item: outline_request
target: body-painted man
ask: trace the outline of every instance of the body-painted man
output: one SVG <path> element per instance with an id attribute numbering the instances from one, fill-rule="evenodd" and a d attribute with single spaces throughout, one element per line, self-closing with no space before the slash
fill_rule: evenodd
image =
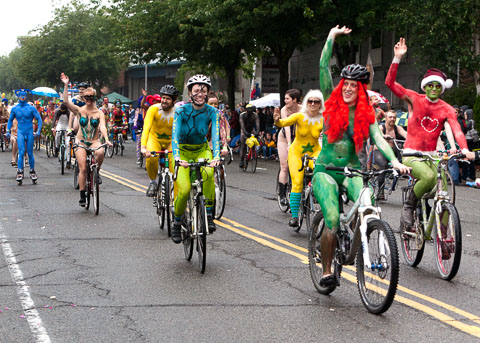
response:
<path id="1" fill-rule="evenodd" d="M 413 152 L 418 151 L 435 153 L 437 141 L 446 121 L 449 123 L 457 142 L 465 155 L 469 152 L 466 140 L 457 120 L 454 108 L 439 98 L 446 88 L 450 88 L 453 84 L 452 80 L 447 79 L 446 75 L 438 69 L 429 69 L 421 83 L 421 87 L 427 94 L 419 94 L 412 90 L 406 89 L 395 81 L 399 63 L 407 50 L 404 37 L 394 47 L 394 59 L 390 67 L 385 83 L 397 97 L 407 102 L 412 110 L 408 123 L 408 132 L 403 152 Z M 437 171 L 435 166 L 430 162 L 415 161 L 416 157 L 406 157 L 402 162 L 412 168 L 412 174 L 417 180 L 414 190 L 406 199 L 401 217 L 402 225 L 409 226 L 413 225 L 413 211 L 419 198 L 434 188 L 437 178 Z"/>
<path id="2" fill-rule="evenodd" d="M 174 105 L 179 93 L 176 87 L 169 85 L 165 85 L 160 89 L 161 99 L 161 103 L 152 105 L 148 109 L 143 126 L 143 130 L 141 138 L 141 153 L 147 158 L 146 163 L 147 174 L 150 180 L 150 185 L 146 192 L 147 197 L 153 197 L 158 186 L 155 181 L 157 177 L 158 169 L 158 157 L 151 157 L 151 151 L 170 150 L 168 157 L 170 170 L 173 174 L 174 168 L 174 164 L 171 144 L 172 140 L 172 131 L 175 109 Z"/>
<path id="3" fill-rule="evenodd" d="M 191 188 L 190 171 L 188 164 L 189 160 L 197 161 L 201 158 L 211 161 L 210 166 L 202 169 L 203 189 L 207 213 L 208 227 L 209 232 L 212 233 L 217 229 L 213 220 L 213 211 L 215 188 L 213 173 L 213 167 L 218 165 L 220 157 L 219 130 L 219 119 L 218 110 L 206 103 L 211 86 L 210 78 L 199 74 L 191 77 L 187 82 L 187 87 L 192 102 L 179 107 L 175 111 L 174 122 L 172 132 L 172 146 L 175 161 L 179 164 L 176 182 L 177 190 L 174 205 L 174 212 L 175 218 L 172 230 L 172 240 L 176 243 L 181 243 L 181 217 L 186 209 L 189 193 Z M 212 150 L 208 147 L 207 134 L 211 123 Z"/>
<path id="4" fill-rule="evenodd" d="M 24 155 L 26 150 L 29 158 L 30 174 L 31 179 L 35 182 L 37 179 L 37 175 L 34 168 L 35 166 L 35 162 L 33 152 L 34 138 L 40 135 L 42 124 L 42 119 L 39 113 L 34 107 L 26 102 L 27 94 L 30 90 L 20 89 L 15 91 L 19 101 L 18 105 L 12 108 L 9 119 L 7 129 L 8 138 L 10 136 L 10 132 L 14 119 L 18 121 L 17 128 L 17 142 L 19 151 L 17 165 L 17 181 L 21 183 L 24 173 Z M 33 122 L 36 118 L 37 122 L 37 129 L 35 133 L 33 131 L 34 129 Z"/>
<path id="5" fill-rule="evenodd" d="M 389 145 L 382 136 L 375 118 L 374 110 L 369 101 L 366 88 L 369 78 L 369 72 L 361 65 L 348 65 L 341 72 L 341 81 L 334 90 L 329 67 L 335 36 L 342 34 L 347 34 L 352 31 L 345 27 L 341 28 L 337 27 L 331 29 L 321 55 L 320 64 L 320 85 L 324 96 L 329 99 L 325 102 L 324 121 L 324 132 L 321 151 L 317 159 L 313 179 L 314 194 L 320 205 L 324 215 L 326 228 L 323 232 L 321 239 L 321 246 L 323 273 L 320 283 L 325 286 L 335 282 L 331 270 L 331 264 L 336 244 L 335 232 L 339 227 L 339 187 L 344 186 L 347 190 L 347 195 L 352 201 L 356 201 L 363 184 L 361 178 L 348 178 L 335 172 L 325 170 L 327 166 L 361 168 L 358 153 L 362 148 L 365 140 L 370 137 L 395 168 L 406 171 L 406 167 L 400 164 Z"/>
<path id="6" fill-rule="evenodd" d="M 300 112 L 291 115 L 284 119 L 280 119 L 280 111 L 277 107 L 274 114 L 275 126 L 282 127 L 296 125 L 296 135 L 294 140 L 289 149 L 288 158 L 288 165 L 292 183 L 290 199 L 291 218 L 288 225 L 295 228 L 299 226 L 298 214 L 302 190 L 303 186 L 304 170 L 302 170 L 302 159 L 305 153 L 312 157 L 317 157 L 321 150 L 319 142 L 319 138 L 323 128 L 323 120 L 322 113 L 324 110 L 324 102 L 322 93 L 318 90 L 310 90 L 304 98 L 302 109 Z M 313 161 L 310 161 L 309 165 L 313 170 Z"/>
<path id="7" fill-rule="evenodd" d="M 240 143 L 240 160 L 239 167 L 243 168 L 245 164 L 246 154 L 246 140 L 252 136 L 250 135 L 258 136 L 260 128 L 260 124 L 259 117 L 256 112 L 256 107 L 250 104 L 246 105 L 246 111 L 240 114 L 239 122 L 241 130 Z"/>

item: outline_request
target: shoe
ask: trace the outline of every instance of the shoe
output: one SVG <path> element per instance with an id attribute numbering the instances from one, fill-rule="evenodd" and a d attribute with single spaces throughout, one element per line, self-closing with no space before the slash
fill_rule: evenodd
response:
<path id="1" fill-rule="evenodd" d="M 17 182 L 22 181 L 24 177 L 24 173 L 23 170 L 17 170 L 16 180 Z"/>
<path id="2" fill-rule="evenodd" d="M 243 159 L 239 164 L 239 168 L 242 169 L 243 169 L 245 165 L 244 164 Z"/>
<path id="3" fill-rule="evenodd" d="M 407 227 L 412 227 L 414 224 L 414 217 L 413 213 L 415 208 L 416 208 L 417 202 L 417 198 L 415 194 L 412 190 L 408 196 L 403 206 L 403 207 L 400 220 L 401 224 L 405 225 Z"/>
<path id="4" fill-rule="evenodd" d="M 104 182 L 103 181 L 101 177 L 99 173 L 98 175 L 98 179 L 97 180 L 99 185 L 100 185 Z"/>
<path id="5" fill-rule="evenodd" d="M 66 167 L 67 169 L 71 169 L 71 162 L 68 162 L 67 160 Z"/>
<path id="6" fill-rule="evenodd" d="M 207 216 L 208 226 L 208 230 L 210 234 L 214 233 L 216 230 L 216 224 L 214 222 L 213 215 L 209 214 Z"/>
<path id="7" fill-rule="evenodd" d="M 30 176 L 31 180 L 35 181 L 39 178 L 38 177 L 35 171 L 34 170 L 30 170 Z"/>
<path id="8" fill-rule="evenodd" d="M 86 205 L 86 191 L 80 191 L 80 197 L 79 204 L 81 207 L 85 207 Z"/>
<path id="9" fill-rule="evenodd" d="M 289 221 L 289 226 L 292 227 L 297 228 L 299 226 L 299 222 L 298 218 L 291 218 Z"/>
<path id="10" fill-rule="evenodd" d="M 180 221 L 174 220 L 174 222 L 171 231 L 171 235 L 172 241 L 176 244 L 178 244 L 182 242 L 181 233 L 181 229 L 182 229 Z"/>
<path id="11" fill-rule="evenodd" d="M 319 284 L 323 287 L 326 287 L 334 285 L 336 281 L 335 280 L 335 276 L 332 274 L 328 274 L 330 275 L 323 276 L 320 280 Z"/>
<path id="12" fill-rule="evenodd" d="M 136 164 L 139 165 L 141 164 L 141 160 L 139 159 L 137 159 Z"/>
<path id="13" fill-rule="evenodd" d="M 17 166 L 17 162 L 15 161 L 11 161 L 11 166 Z"/>
<path id="14" fill-rule="evenodd" d="M 156 192 L 157 187 L 157 183 L 155 182 L 151 182 L 146 192 L 146 196 L 149 197 L 154 197 Z"/>

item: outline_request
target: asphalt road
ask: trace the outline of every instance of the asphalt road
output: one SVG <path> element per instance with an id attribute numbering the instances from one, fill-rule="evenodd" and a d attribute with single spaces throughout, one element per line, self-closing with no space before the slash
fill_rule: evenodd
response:
<path id="1" fill-rule="evenodd" d="M 422 263 L 416 268 L 407 267 L 401 257 L 400 282 L 396 300 L 388 312 L 380 316 L 370 315 L 362 305 L 354 279 L 354 268 L 344 270 L 341 286 L 328 297 L 317 293 L 311 281 L 306 260 L 307 235 L 305 229 L 296 234 L 287 225 L 289 217 L 279 211 L 274 194 L 278 163 L 260 161 L 256 174 L 240 172 L 236 160 L 228 167 L 227 207 L 216 233 L 208 237 L 207 266 L 205 274 L 199 274 L 196 254 L 190 262 L 185 261 L 182 246 L 173 244 L 164 231 L 160 231 L 151 199 L 144 194 L 148 181 L 145 171 L 135 166 L 134 145 L 128 141 L 126 155 L 105 160 L 99 217 L 78 206 L 79 193 L 73 189 L 71 170 L 62 177 L 58 162 L 41 151 L 35 154 L 39 183 L 33 186 L 27 178 L 19 188 L 14 181 L 15 171 L 10 165 L 10 152 L 0 153 L 0 242 L 4 258 L 0 258 L 0 342 L 264 342 L 403 342 L 408 341 L 441 342 L 447 341 L 476 342 L 480 337 L 479 261 L 480 257 L 480 190 L 457 187 L 457 206 L 462 221 L 463 253 L 460 271 L 453 281 L 447 282 L 438 277 L 433 256 L 433 246 L 428 243 Z M 399 222 L 400 196 L 398 191 L 382 206 L 383 216 L 393 227 Z"/>

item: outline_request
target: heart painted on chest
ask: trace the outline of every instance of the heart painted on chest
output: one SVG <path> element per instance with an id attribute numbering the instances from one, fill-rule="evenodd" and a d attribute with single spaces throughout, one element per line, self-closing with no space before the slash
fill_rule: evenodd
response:
<path id="1" fill-rule="evenodd" d="M 425 116 L 421 121 L 421 125 L 424 130 L 429 133 L 431 133 L 433 132 L 437 129 L 439 125 L 439 121 L 436 119 L 432 119 L 431 117 L 427 116 Z"/>

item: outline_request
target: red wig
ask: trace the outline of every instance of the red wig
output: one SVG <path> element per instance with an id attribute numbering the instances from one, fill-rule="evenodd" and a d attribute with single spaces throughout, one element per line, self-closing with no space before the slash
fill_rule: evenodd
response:
<path id="1" fill-rule="evenodd" d="M 349 124 L 349 106 L 343 101 L 342 90 L 344 83 L 344 78 L 340 82 L 331 94 L 330 98 L 325 102 L 325 110 L 323 114 L 325 122 L 325 132 L 329 143 L 333 143 L 341 139 Z M 353 138 L 355 145 L 356 152 L 358 153 L 362 147 L 364 140 L 369 137 L 369 126 L 375 122 L 375 112 L 369 101 L 366 90 L 366 84 L 357 81 L 358 89 L 358 94 L 355 112 L 354 123 L 354 133 Z"/>

